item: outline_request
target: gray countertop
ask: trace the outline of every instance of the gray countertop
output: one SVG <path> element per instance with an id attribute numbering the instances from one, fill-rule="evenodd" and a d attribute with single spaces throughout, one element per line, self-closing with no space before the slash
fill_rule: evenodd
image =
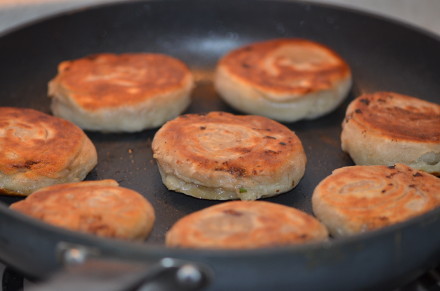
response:
<path id="1" fill-rule="evenodd" d="M 310 2 L 321 2 L 350 7 L 355 9 L 367 11 L 414 25 L 436 34 L 440 37 L 440 0 L 307 0 Z M 123 2 L 119 0 L 0 0 L 0 33 L 3 33 L 34 20 L 74 9 L 84 8 L 89 6 L 115 2 Z"/>

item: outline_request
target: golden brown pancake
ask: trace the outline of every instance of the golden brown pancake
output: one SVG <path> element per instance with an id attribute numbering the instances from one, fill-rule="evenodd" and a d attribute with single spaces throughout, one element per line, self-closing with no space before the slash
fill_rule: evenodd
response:
<path id="1" fill-rule="evenodd" d="M 335 109 L 346 96 L 351 86 L 351 70 L 345 61 L 331 49 L 321 44 L 309 40 L 293 38 L 284 38 L 254 43 L 241 47 L 230 52 L 219 61 L 216 72 L 215 85 L 217 90 L 225 101 L 235 108 L 246 113 L 261 115 L 277 120 L 290 122 L 302 119 L 309 119 L 321 116 Z"/>
<path id="2" fill-rule="evenodd" d="M 343 130 L 341 136 L 342 149 L 347 152 L 357 165 L 393 165 L 397 163 L 402 163 L 414 168 L 422 170 L 440 176 L 440 105 L 425 101 L 420 99 L 391 92 L 377 92 L 370 94 L 365 94 L 353 100 L 347 109 L 346 116 L 342 126 Z"/>
<path id="3" fill-rule="evenodd" d="M 97 165 L 97 155 L 95 147 L 83 131 L 71 122 L 31 109 L 6 107 L 0 107 L 0 192 L 6 194 L 27 195 L 40 188 L 54 184 L 81 181 Z"/>
<path id="4" fill-rule="evenodd" d="M 221 112 L 212 112 L 206 115 L 198 114 L 192 114 L 184 115 L 166 123 L 156 134 L 152 143 L 152 149 L 162 177 L 162 181 L 169 189 L 199 198 L 220 200 L 235 199 L 250 200 L 277 195 L 288 191 L 296 186 L 304 174 L 306 162 L 306 157 L 300 140 L 291 130 L 275 121 L 259 116 L 242 116 Z"/>
<path id="5" fill-rule="evenodd" d="M 230 249 L 247 249 L 307 243 L 305 242 L 323 241 L 328 238 L 328 233 L 324 225 L 313 217 L 295 208 L 273 203 L 260 201 L 230 201 L 206 208 L 183 217 L 173 225 L 166 235 L 166 245 L 172 247 L 195 248 Z"/>
<path id="6" fill-rule="evenodd" d="M 416 170 L 402 164 L 398 164 L 394 166 L 354 166 L 337 169 L 333 173 L 318 184 L 314 191 L 312 198 L 313 211 L 320 221 L 325 224 L 333 236 L 346 236 L 377 229 L 397 223 L 427 212 L 440 206 L 440 179 L 425 172 Z"/>
<path id="7" fill-rule="evenodd" d="M 44 188 L 30 195 L 26 199 L 12 204 L 10 208 L 53 225 L 72 230 L 96 235 L 104 237 L 131 240 L 138 240 L 145 239 L 152 229 L 155 218 L 154 210 L 150 203 L 140 194 L 132 190 L 118 186 L 117 182 L 113 180 L 103 180 L 99 181 L 90 181 L 55 185 Z"/>
<path id="8" fill-rule="evenodd" d="M 180 114 L 190 104 L 190 93 L 193 87 L 193 80 L 191 72 L 183 62 L 167 55 L 147 53 L 115 54 L 104 53 L 73 60 L 61 62 L 58 67 L 58 75 L 49 82 L 49 96 L 53 97 L 52 102 L 52 111 L 56 115 L 72 121 L 84 129 L 113 132 L 124 131 L 132 132 L 159 126 Z"/>

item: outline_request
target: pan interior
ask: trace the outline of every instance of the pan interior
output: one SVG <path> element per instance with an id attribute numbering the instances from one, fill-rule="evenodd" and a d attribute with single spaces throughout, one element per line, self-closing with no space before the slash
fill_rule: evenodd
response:
<path id="1" fill-rule="evenodd" d="M 314 187 L 335 169 L 353 164 L 351 160 L 340 148 L 341 123 L 348 103 L 355 97 L 362 93 L 387 90 L 415 96 L 438 103 L 440 94 L 440 83 L 434 78 L 440 74 L 439 42 L 429 36 L 407 27 L 365 14 L 323 5 L 309 4 L 301 2 L 253 1 L 251 5 L 249 1 L 193 1 L 133 2 L 107 5 L 50 18 L 0 37 L 0 69 L 1 91 L 0 106 L 28 107 L 50 113 L 47 83 L 56 73 L 57 64 L 62 61 L 100 52 L 122 53 L 127 52 L 160 52 L 179 58 L 189 66 L 196 78 L 196 87 L 192 95 L 193 101 L 185 113 L 203 113 L 211 111 L 223 111 L 240 114 L 223 102 L 215 91 L 212 82 L 215 66 L 219 58 L 232 49 L 251 42 L 284 37 L 294 37 L 305 38 L 326 44 L 340 54 L 351 66 L 354 78 L 354 84 L 346 101 L 330 114 L 317 119 L 285 124 L 299 136 L 303 143 L 308 160 L 305 176 L 297 187 L 289 192 L 266 200 L 295 207 L 311 213 L 311 197 Z M 140 192 L 154 205 L 158 220 L 146 243 L 154 245 L 163 245 L 164 235 L 174 222 L 185 215 L 218 203 L 214 201 L 200 200 L 167 190 L 161 181 L 157 167 L 152 157 L 151 145 L 156 129 L 128 134 L 105 134 L 93 132 L 86 132 L 97 148 L 99 157 L 98 166 L 88 175 L 87 180 L 115 179 L 123 186 Z M 2 196 L 1 201 L 8 204 L 21 198 Z"/>

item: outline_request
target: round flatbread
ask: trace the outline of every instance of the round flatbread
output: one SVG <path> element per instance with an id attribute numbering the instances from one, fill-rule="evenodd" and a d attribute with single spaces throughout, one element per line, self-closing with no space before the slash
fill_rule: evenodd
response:
<path id="1" fill-rule="evenodd" d="M 177 116 L 184 111 L 190 102 L 190 93 L 194 85 L 192 74 L 183 62 L 167 55 L 147 53 L 115 54 L 104 53 L 59 63 L 57 76 L 49 82 L 48 94 L 52 99 L 51 107 L 54 115 L 62 117 L 73 122 L 84 129 L 107 132 L 133 132 L 156 127 Z"/>
<path id="2" fill-rule="evenodd" d="M 175 223 L 166 235 L 166 245 L 172 247 L 195 248 L 230 249 L 247 249 L 288 245 L 327 240 L 328 233 L 324 225 L 313 217 L 301 211 L 291 207 L 263 201 L 231 201 L 212 206 L 185 216 Z"/>
<path id="3" fill-rule="evenodd" d="M 30 195 L 24 200 L 12 204 L 10 208 L 53 225 L 71 230 L 92 234 L 103 237 L 130 240 L 141 240 L 146 238 L 152 229 L 155 218 L 154 210 L 150 203 L 140 194 L 132 190 L 118 186 L 117 182 L 113 180 L 103 180 L 99 181 L 89 181 L 56 185 L 44 188 Z"/>
<path id="4" fill-rule="evenodd" d="M 347 109 L 345 118 L 342 124 L 341 143 L 342 149 L 348 153 L 357 165 L 393 165 L 397 163 L 403 163 L 413 168 L 422 170 L 440 176 L 440 105 L 429 102 L 416 98 L 392 92 L 377 92 L 370 94 L 365 94 L 352 101 Z"/>
<path id="5" fill-rule="evenodd" d="M 234 108 L 243 112 L 265 116 L 280 121 L 291 122 L 299 120 L 316 118 L 332 111 L 344 100 L 348 93 L 352 82 L 351 71 L 347 63 L 335 52 L 326 46 L 309 40 L 293 38 L 285 38 L 254 43 L 235 49 L 222 58 L 217 65 L 215 80 L 215 86 L 221 97 Z"/>
<path id="6" fill-rule="evenodd" d="M 313 211 L 319 220 L 325 224 L 333 236 L 347 236 L 380 228 L 394 224 L 422 214 L 440 206 L 440 179 L 425 172 L 416 170 L 402 164 L 398 164 L 394 166 L 354 166 L 337 169 L 333 173 L 318 184 L 314 191 L 312 198 Z"/>
<path id="7" fill-rule="evenodd" d="M 181 116 L 165 124 L 156 134 L 152 143 L 152 149 L 162 177 L 163 182 L 169 189 L 199 198 L 220 200 L 235 199 L 250 200 L 277 195 L 289 191 L 297 185 L 304 174 L 306 163 L 306 157 L 300 140 L 291 130 L 275 121 L 259 116 L 242 116 L 221 112 L 212 112 L 206 115 L 190 114 Z"/>
<path id="8" fill-rule="evenodd" d="M 85 133 L 78 127 L 70 122 L 32 109 L 5 107 L 0 107 L 0 192 L 5 194 L 22 195 L 27 195 L 43 187 L 55 184 L 81 181 L 97 165 L 97 153 L 95 147 Z"/>

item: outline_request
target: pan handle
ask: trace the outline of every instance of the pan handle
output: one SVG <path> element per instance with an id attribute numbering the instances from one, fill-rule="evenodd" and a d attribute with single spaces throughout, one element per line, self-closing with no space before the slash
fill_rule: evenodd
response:
<path id="1" fill-rule="evenodd" d="M 55 274 L 46 281 L 41 282 L 27 289 L 33 291 L 72 291 L 83 290 L 106 291 L 159 291 L 174 290 L 185 291 L 202 290 L 209 284 L 211 273 L 207 267 L 200 264 L 183 260 L 171 258 L 164 258 L 157 262 L 137 262 L 117 259 L 97 257 L 93 249 L 82 246 L 75 246 L 69 245 L 69 247 L 65 247 L 61 257 L 66 266 L 63 270 Z"/>

